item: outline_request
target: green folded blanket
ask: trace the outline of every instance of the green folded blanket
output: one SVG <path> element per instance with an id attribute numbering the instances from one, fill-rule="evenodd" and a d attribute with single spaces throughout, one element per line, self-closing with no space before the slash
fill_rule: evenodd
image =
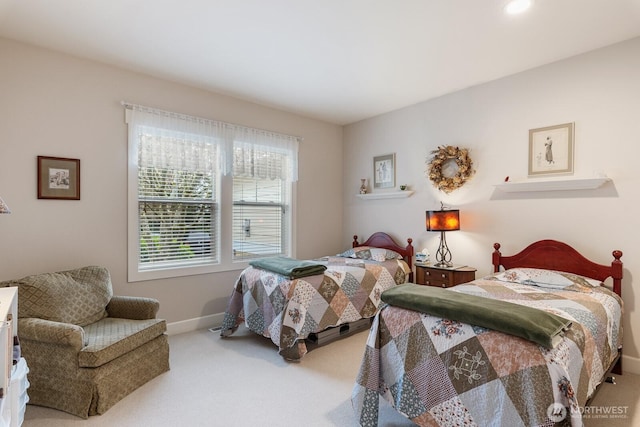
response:
<path id="1" fill-rule="evenodd" d="M 293 279 L 319 274 L 323 274 L 327 267 L 325 265 L 310 261 L 301 260 L 285 257 L 270 257 L 253 260 L 249 262 L 251 266 L 273 272 L 287 277 Z"/>
<path id="2" fill-rule="evenodd" d="M 526 339 L 547 348 L 552 348 L 559 343 L 563 336 L 563 332 L 571 326 L 572 322 L 554 314 L 539 309 L 499 300 L 462 293 L 440 288 L 409 283 L 400 285 L 387 290 L 382 293 L 381 299 L 388 304 L 409 309 L 444 318 L 499 331 Z"/>

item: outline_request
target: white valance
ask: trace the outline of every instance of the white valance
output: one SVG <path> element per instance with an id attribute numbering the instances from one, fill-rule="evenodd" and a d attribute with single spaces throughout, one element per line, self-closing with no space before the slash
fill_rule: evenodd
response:
<path id="1" fill-rule="evenodd" d="M 215 167 L 219 168 L 223 174 L 233 173 L 234 176 L 263 179 L 280 179 L 297 182 L 298 150 L 300 138 L 268 131 L 212 120 L 175 113 L 122 102 L 126 109 L 126 120 L 135 139 L 140 142 L 139 156 L 141 165 L 193 169 L 205 172 Z"/>
<path id="2" fill-rule="evenodd" d="M 243 128 L 236 130 L 232 146 L 233 156 L 227 157 L 228 161 L 227 168 L 231 168 L 234 176 L 251 178 L 268 179 L 279 179 L 297 181 L 298 138 L 254 129 Z"/>

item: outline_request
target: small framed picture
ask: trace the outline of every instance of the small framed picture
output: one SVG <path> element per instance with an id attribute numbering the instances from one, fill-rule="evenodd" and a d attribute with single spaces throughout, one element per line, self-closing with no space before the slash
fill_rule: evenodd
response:
<path id="1" fill-rule="evenodd" d="M 37 195 L 38 199 L 53 199 L 80 200 L 80 160 L 76 159 L 55 157 L 37 156 Z"/>
<path id="2" fill-rule="evenodd" d="M 374 183 L 374 188 L 391 188 L 395 187 L 395 153 L 391 154 L 374 157 L 373 163 Z"/>
<path id="3" fill-rule="evenodd" d="M 551 174 L 572 174 L 574 170 L 574 123 L 567 123 L 558 125 L 529 130 L 529 152 L 528 175 L 533 176 Z"/>

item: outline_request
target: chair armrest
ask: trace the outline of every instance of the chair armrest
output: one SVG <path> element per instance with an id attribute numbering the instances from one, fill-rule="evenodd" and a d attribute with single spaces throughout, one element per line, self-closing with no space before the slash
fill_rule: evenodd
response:
<path id="1" fill-rule="evenodd" d="M 159 302 L 157 299 L 145 297 L 121 296 L 113 296 L 106 308 L 109 317 L 137 320 L 154 319 L 159 309 Z"/>
<path id="2" fill-rule="evenodd" d="M 79 352 L 84 346 L 84 329 L 77 325 L 57 322 L 36 318 L 19 318 L 18 323 L 19 340 L 28 340 L 49 343 L 64 346 L 69 346 Z"/>

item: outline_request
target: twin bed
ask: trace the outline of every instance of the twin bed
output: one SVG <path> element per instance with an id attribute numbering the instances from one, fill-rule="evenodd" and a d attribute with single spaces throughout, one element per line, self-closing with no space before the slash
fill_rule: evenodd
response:
<path id="1" fill-rule="evenodd" d="M 359 423 L 363 426 L 377 426 L 380 398 L 384 399 L 401 414 L 422 426 L 469 425 L 549 426 L 555 423 L 582 426 L 582 411 L 610 371 L 621 375 L 622 323 L 622 251 L 613 251 L 614 259 L 609 266 L 592 262 L 568 245 L 554 240 L 543 240 L 533 243 L 515 255 L 503 256 L 496 242 L 492 256 L 494 274 L 445 290 L 411 284 L 412 239 L 404 248 L 384 233 L 376 233 L 361 245 L 354 235 L 353 249 L 342 254 L 314 260 L 326 266 L 324 273 L 294 279 L 255 267 L 244 269 L 235 285 L 220 336 L 231 336 L 243 319 L 249 329 L 272 340 L 286 360 L 299 360 L 307 351 L 305 342 L 319 333 L 369 318 L 373 319 L 351 399 Z M 527 319 L 528 312 L 537 312 L 537 317 Z M 510 318 L 509 313 L 518 314 L 517 322 Z M 541 327 L 550 324 L 552 332 Z"/>
<path id="2" fill-rule="evenodd" d="M 325 272 L 297 278 L 252 266 L 243 270 L 234 287 L 222 325 L 221 337 L 230 337 L 243 320 L 251 331 L 269 338 L 278 346 L 279 352 L 286 360 L 300 360 L 307 352 L 306 340 L 317 340 L 318 334 L 334 329 L 338 334 L 363 319 L 371 319 L 379 309 L 381 293 L 396 285 L 412 280 L 412 259 L 414 252 L 411 239 L 407 239 L 407 245 L 403 247 L 397 243 L 386 233 L 376 232 L 364 242 L 359 244 L 357 236 L 353 236 L 352 248 L 336 256 L 328 256 L 312 261 L 326 267 Z"/>
<path id="3" fill-rule="evenodd" d="M 467 296 L 487 298 L 487 306 L 504 301 L 512 307 L 531 307 L 569 321 L 560 330 L 557 339 L 541 340 L 537 343 L 521 337 L 457 320 L 466 316 L 452 311 L 447 318 L 408 308 L 405 301 L 391 298 L 394 304 L 383 304 L 372 325 L 352 397 L 352 402 L 361 426 L 377 426 L 380 396 L 399 412 L 420 426 L 469 425 L 549 426 L 557 422 L 565 425 L 582 426 L 582 411 L 609 370 L 621 374 L 620 360 L 622 337 L 621 323 L 622 303 L 621 299 L 622 251 L 613 251 L 614 259 L 610 266 L 597 264 L 588 260 L 567 244 L 551 240 L 543 240 L 532 244 L 514 256 L 503 256 L 497 243 L 493 255 L 494 274 L 443 291 L 463 298 Z M 601 284 L 609 277 L 613 280 L 613 292 Z M 470 308 L 472 317 L 483 311 L 480 304 Z M 398 288 L 383 296 L 383 301 L 396 292 Z M 506 320 L 507 329 L 515 326 Z M 520 328 L 526 337 L 528 328 Z M 490 322 L 498 323 L 488 315 Z"/>

